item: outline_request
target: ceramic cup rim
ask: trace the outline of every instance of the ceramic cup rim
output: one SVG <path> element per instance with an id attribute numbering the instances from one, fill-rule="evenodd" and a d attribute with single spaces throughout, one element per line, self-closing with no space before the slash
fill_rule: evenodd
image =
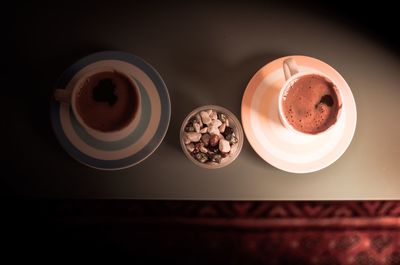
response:
<path id="1" fill-rule="evenodd" d="M 98 66 L 85 70 L 84 68 L 82 73 L 77 73 L 78 78 L 72 86 L 71 98 L 71 102 L 70 104 L 76 119 L 83 128 L 92 136 L 98 139 L 108 141 L 113 141 L 118 140 L 125 137 L 131 133 L 140 117 L 141 107 L 141 101 L 140 90 L 137 81 L 133 78 L 129 72 L 124 69 L 120 67 L 112 66 Z M 136 102 L 138 105 L 134 114 L 134 117 L 123 127 L 118 129 L 105 132 L 94 128 L 88 125 L 83 119 L 79 113 L 77 106 L 77 95 L 83 87 L 82 83 L 86 81 L 89 77 L 102 72 L 113 72 L 119 74 L 123 76 L 129 81 L 137 96 L 137 100 Z"/>

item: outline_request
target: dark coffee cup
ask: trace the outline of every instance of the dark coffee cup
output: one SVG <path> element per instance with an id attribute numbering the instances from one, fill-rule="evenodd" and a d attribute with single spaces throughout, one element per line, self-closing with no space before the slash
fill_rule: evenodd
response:
<path id="1" fill-rule="evenodd" d="M 84 68 L 73 77 L 65 89 L 56 89 L 54 94 L 55 98 L 63 104 L 69 104 L 76 119 L 87 132 L 94 137 L 106 141 L 115 141 L 123 138 L 131 133 L 138 123 L 140 116 L 140 92 L 138 84 L 128 71 L 121 67 L 112 66 L 97 64 L 93 64 Z"/>

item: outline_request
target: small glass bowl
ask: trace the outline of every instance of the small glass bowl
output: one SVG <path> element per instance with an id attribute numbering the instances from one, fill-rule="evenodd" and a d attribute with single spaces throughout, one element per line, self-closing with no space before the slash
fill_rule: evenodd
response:
<path id="1" fill-rule="evenodd" d="M 243 146 L 244 136 L 243 130 L 241 124 L 237 118 L 233 113 L 226 109 L 222 107 L 214 105 L 205 105 L 195 109 L 187 115 L 182 124 L 180 131 L 180 143 L 183 151 L 187 158 L 195 164 L 200 167 L 210 169 L 215 169 L 225 167 L 231 163 L 237 158 L 240 153 Z M 238 140 L 237 147 L 234 152 L 229 153 L 228 156 L 222 159 L 221 163 L 213 162 L 210 161 L 203 163 L 195 159 L 191 154 L 187 148 L 184 141 L 185 132 L 185 128 L 190 120 L 202 111 L 206 111 L 209 110 L 214 110 L 218 113 L 225 114 L 229 122 L 229 127 L 232 128 L 234 133 Z"/>

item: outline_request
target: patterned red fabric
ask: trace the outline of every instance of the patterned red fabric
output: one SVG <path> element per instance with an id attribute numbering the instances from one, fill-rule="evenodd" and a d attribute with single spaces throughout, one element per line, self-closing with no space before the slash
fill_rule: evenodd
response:
<path id="1" fill-rule="evenodd" d="M 48 256 L 77 258 L 85 256 L 93 260 L 105 256 L 122 257 L 134 264 L 275 264 L 339 264 L 362 265 L 400 265 L 400 201 L 330 202 L 198 201 L 148 201 L 126 200 L 31 200 L 13 204 L 9 202 L 3 209 L 3 219 L 11 221 L 4 227 L 3 242 L 7 242 L 3 253 L 16 257 Z"/>
<path id="2" fill-rule="evenodd" d="M 96 241 L 96 248 L 120 250 L 124 253 L 135 253 L 135 257 L 148 262 L 160 262 L 184 264 L 337 264 L 372 265 L 378 264 L 393 265 L 400 265 L 400 201 L 328 202 L 274 202 L 252 201 L 221 202 L 209 201 L 117 201 L 62 201 L 42 208 L 42 213 L 50 216 L 53 223 L 62 224 L 71 228 L 70 232 L 79 231 L 79 240 L 91 244 Z M 95 231 L 89 232 L 92 227 L 96 227 Z"/>

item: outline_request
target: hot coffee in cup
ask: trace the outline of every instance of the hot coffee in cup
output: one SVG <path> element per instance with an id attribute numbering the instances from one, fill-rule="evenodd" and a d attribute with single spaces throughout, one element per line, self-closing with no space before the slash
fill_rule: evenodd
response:
<path id="1" fill-rule="evenodd" d="M 93 68 L 78 74 L 76 80 L 66 89 L 56 89 L 55 94 L 55 98 L 60 101 L 71 105 L 75 117 L 84 129 L 90 134 L 96 138 L 107 141 L 112 141 L 120 139 L 128 135 L 134 128 L 137 120 L 140 114 L 140 95 L 138 86 L 133 77 L 132 77 L 122 69 L 117 69 L 109 67 L 101 67 L 97 68 Z"/>
<path id="2" fill-rule="evenodd" d="M 105 132 L 117 131 L 127 126 L 135 116 L 138 106 L 138 96 L 132 83 L 127 77 L 117 72 L 99 72 L 87 78 L 76 95 L 76 104 L 77 110 L 84 123 L 93 129 Z"/>
<path id="3" fill-rule="evenodd" d="M 342 107 L 342 103 L 340 91 L 334 82 L 327 76 L 321 73 L 313 72 L 299 72 L 296 64 L 293 59 L 288 59 L 284 61 L 284 72 L 287 80 L 282 88 L 279 98 L 279 112 L 280 118 L 284 126 L 290 129 L 300 133 L 313 135 L 320 134 L 329 130 L 336 124 L 340 116 Z"/>

